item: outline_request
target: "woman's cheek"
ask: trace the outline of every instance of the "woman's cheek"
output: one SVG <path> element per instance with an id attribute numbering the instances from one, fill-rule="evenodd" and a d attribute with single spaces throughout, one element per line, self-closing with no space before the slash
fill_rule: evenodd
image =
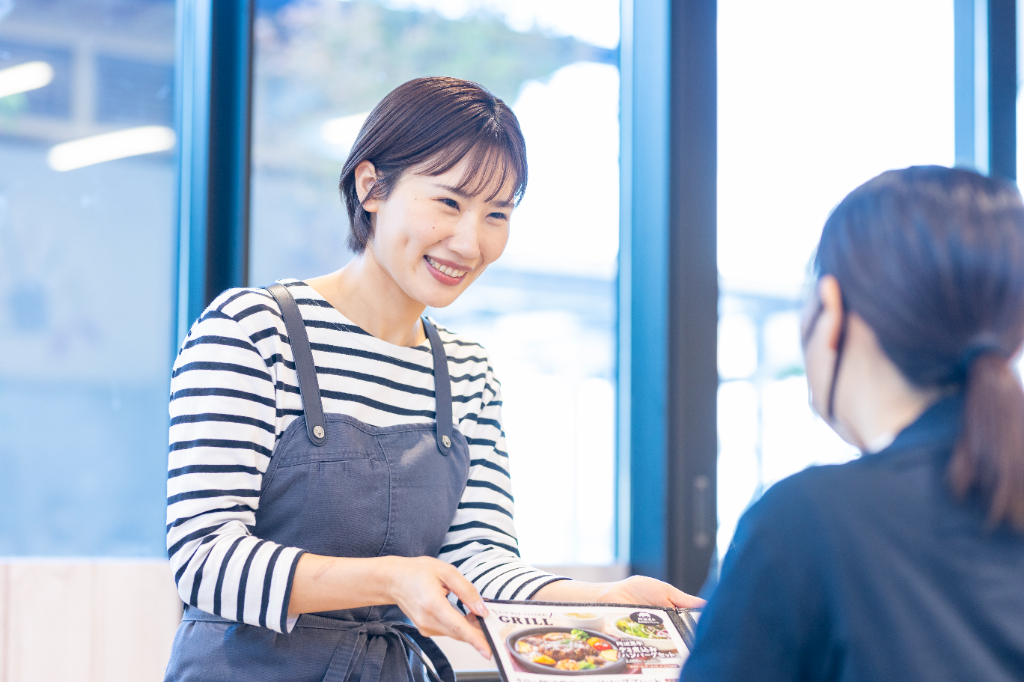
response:
<path id="1" fill-rule="evenodd" d="M 507 245 L 509 237 L 509 230 L 507 226 L 502 229 L 488 235 L 486 239 L 482 241 L 482 250 L 485 264 L 490 264 L 497 260 L 503 253 Z"/>
<path id="2" fill-rule="evenodd" d="M 826 378 L 826 373 L 822 365 L 821 353 L 813 352 L 814 348 L 808 348 L 805 358 L 805 364 L 806 378 L 808 385 L 811 406 L 819 416 L 826 417 L 827 407 L 824 403 L 828 388 L 826 384 L 830 377 Z"/>

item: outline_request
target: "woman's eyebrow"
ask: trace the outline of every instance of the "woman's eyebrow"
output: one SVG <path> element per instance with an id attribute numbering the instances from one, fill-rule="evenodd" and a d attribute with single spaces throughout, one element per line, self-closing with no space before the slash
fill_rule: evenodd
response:
<path id="1" fill-rule="evenodd" d="M 434 183 L 437 188 L 450 192 L 461 198 L 467 199 L 471 198 L 475 195 L 469 193 L 459 188 L 438 183 Z M 503 200 L 493 199 L 487 202 L 495 205 L 501 208 L 511 208 L 515 205 L 512 200 Z"/>

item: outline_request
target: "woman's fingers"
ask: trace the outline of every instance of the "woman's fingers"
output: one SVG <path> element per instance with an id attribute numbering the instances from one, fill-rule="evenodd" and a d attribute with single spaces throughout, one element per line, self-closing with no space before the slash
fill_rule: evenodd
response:
<path id="1" fill-rule="evenodd" d="M 447 564 L 448 569 L 442 577 L 443 584 L 463 602 L 472 613 L 480 617 L 486 617 L 489 613 L 481 596 L 473 584 L 456 569 Z"/>
<path id="2" fill-rule="evenodd" d="M 490 649 L 482 630 L 473 615 L 464 616 L 453 608 L 446 600 L 434 613 L 435 626 L 438 634 L 448 636 L 471 645 L 485 658 L 490 658 Z"/>
<path id="3" fill-rule="evenodd" d="M 705 600 L 695 596 L 690 595 L 670 586 L 670 592 L 668 596 L 672 606 L 679 608 L 703 608 L 706 604 Z"/>

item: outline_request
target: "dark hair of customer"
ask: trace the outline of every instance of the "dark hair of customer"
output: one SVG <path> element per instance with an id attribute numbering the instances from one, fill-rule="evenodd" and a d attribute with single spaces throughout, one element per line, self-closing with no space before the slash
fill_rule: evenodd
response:
<path id="1" fill-rule="evenodd" d="M 941 387 L 964 392 L 964 423 L 948 468 L 948 482 L 959 499 L 974 497 L 984 502 L 991 525 L 1006 524 L 1024 532 L 1024 388 L 1009 363 L 1024 341 L 1024 205 L 1017 189 L 1010 183 L 963 170 L 934 167 L 914 167 L 882 174 L 855 190 L 836 208 L 824 227 L 815 263 L 818 276 L 834 275 L 842 291 L 844 308 L 860 315 L 876 334 L 883 350 L 910 382 L 922 388 Z"/>
<path id="2" fill-rule="evenodd" d="M 363 161 L 371 161 L 379 177 L 366 199 L 387 199 L 403 172 L 413 168 L 420 174 L 434 176 L 447 172 L 464 159 L 468 159 L 468 168 L 456 190 L 475 196 L 490 188 L 489 202 L 495 199 L 510 177 L 513 181 L 511 196 L 500 198 L 513 206 L 521 200 L 526 188 L 528 172 L 525 143 L 517 118 L 504 102 L 476 83 L 449 77 L 426 77 L 408 81 L 384 97 L 371 112 L 362 126 L 342 170 L 339 187 L 350 221 L 349 248 L 360 254 L 373 236 L 370 214 L 363 209 L 355 188 L 355 169 Z"/>

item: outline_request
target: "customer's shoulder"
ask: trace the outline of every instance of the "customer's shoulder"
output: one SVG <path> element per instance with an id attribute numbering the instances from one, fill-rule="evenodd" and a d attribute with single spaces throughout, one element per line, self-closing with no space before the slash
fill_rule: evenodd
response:
<path id="1" fill-rule="evenodd" d="M 781 480 L 770 487 L 755 506 L 761 515 L 769 517 L 776 522 L 786 520 L 795 523 L 802 523 L 811 515 L 820 520 L 823 510 L 834 509 L 850 496 L 850 491 L 859 487 L 866 473 L 859 459 L 847 463 L 812 466 Z"/>

